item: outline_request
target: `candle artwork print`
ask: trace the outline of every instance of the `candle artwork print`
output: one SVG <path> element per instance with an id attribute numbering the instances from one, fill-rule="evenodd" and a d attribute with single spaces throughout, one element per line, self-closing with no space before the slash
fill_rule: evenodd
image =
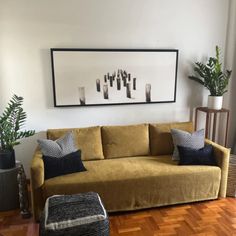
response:
<path id="1" fill-rule="evenodd" d="M 63 49 L 51 48 L 52 71 L 54 100 L 54 107 L 78 106 L 136 104 L 165 103 L 175 102 L 176 98 L 177 69 L 178 63 L 178 49 L 161 50 L 157 49 Z"/>

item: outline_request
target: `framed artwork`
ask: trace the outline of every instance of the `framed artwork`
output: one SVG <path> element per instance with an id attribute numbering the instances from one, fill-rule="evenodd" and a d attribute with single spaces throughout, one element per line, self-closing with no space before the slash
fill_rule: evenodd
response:
<path id="1" fill-rule="evenodd" d="M 82 49 L 75 49 L 51 48 L 52 74 L 54 98 L 54 107 L 80 106 L 130 104 L 170 103 L 176 101 L 177 70 L 178 64 L 178 50 L 174 49 Z"/>

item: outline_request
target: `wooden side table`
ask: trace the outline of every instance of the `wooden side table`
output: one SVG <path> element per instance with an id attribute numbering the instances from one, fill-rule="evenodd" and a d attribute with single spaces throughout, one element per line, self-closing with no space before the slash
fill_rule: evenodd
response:
<path id="1" fill-rule="evenodd" d="M 228 132 L 229 118 L 229 113 L 230 113 L 228 109 L 223 108 L 220 110 L 208 109 L 210 108 L 204 107 L 197 107 L 195 113 L 195 130 L 197 130 L 198 114 L 199 111 L 206 113 L 206 118 L 205 133 L 205 137 L 209 139 L 210 137 L 211 132 L 212 134 L 212 141 L 216 142 L 216 126 L 217 122 L 218 114 L 220 115 L 225 113 L 227 115 L 225 127 L 225 133 L 224 144 L 226 147 L 227 143 Z M 213 125 L 211 128 L 211 120 L 213 114 Z"/>

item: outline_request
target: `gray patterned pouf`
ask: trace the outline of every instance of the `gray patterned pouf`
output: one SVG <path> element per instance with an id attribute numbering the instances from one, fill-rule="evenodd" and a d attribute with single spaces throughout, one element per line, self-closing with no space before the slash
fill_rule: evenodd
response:
<path id="1" fill-rule="evenodd" d="M 40 236 L 94 236 L 109 236 L 109 220 L 100 198 L 97 193 L 90 192 L 88 193 L 79 194 L 71 195 L 56 195 L 51 197 L 47 199 L 43 215 L 40 221 Z"/>

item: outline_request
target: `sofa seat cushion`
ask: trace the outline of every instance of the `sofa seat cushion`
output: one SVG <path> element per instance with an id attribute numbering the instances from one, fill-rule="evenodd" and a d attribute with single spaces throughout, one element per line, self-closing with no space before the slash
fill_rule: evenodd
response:
<path id="1" fill-rule="evenodd" d="M 141 124 L 137 125 L 117 126 L 102 126 L 102 134 L 103 150 L 105 158 L 109 159 L 112 158 L 123 157 L 142 156 L 149 155 L 149 137 L 148 124 Z"/>
<path id="2" fill-rule="evenodd" d="M 221 169 L 216 166 L 178 166 L 177 163 L 171 160 L 171 156 L 160 156 L 156 157 L 150 156 L 144 156 L 140 157 L 135 157 L 84 162 L 87 172 L 75 173 L 46 180 L 43 189 L 45 199 L 50 196 L 56 194 L 72 194 L 93 191 L 99 193 L 108 211 L 130 210 L 165 205 L 204 200 L 209 199 L 217 199 L 219 190 L 221 175 Z"/>

